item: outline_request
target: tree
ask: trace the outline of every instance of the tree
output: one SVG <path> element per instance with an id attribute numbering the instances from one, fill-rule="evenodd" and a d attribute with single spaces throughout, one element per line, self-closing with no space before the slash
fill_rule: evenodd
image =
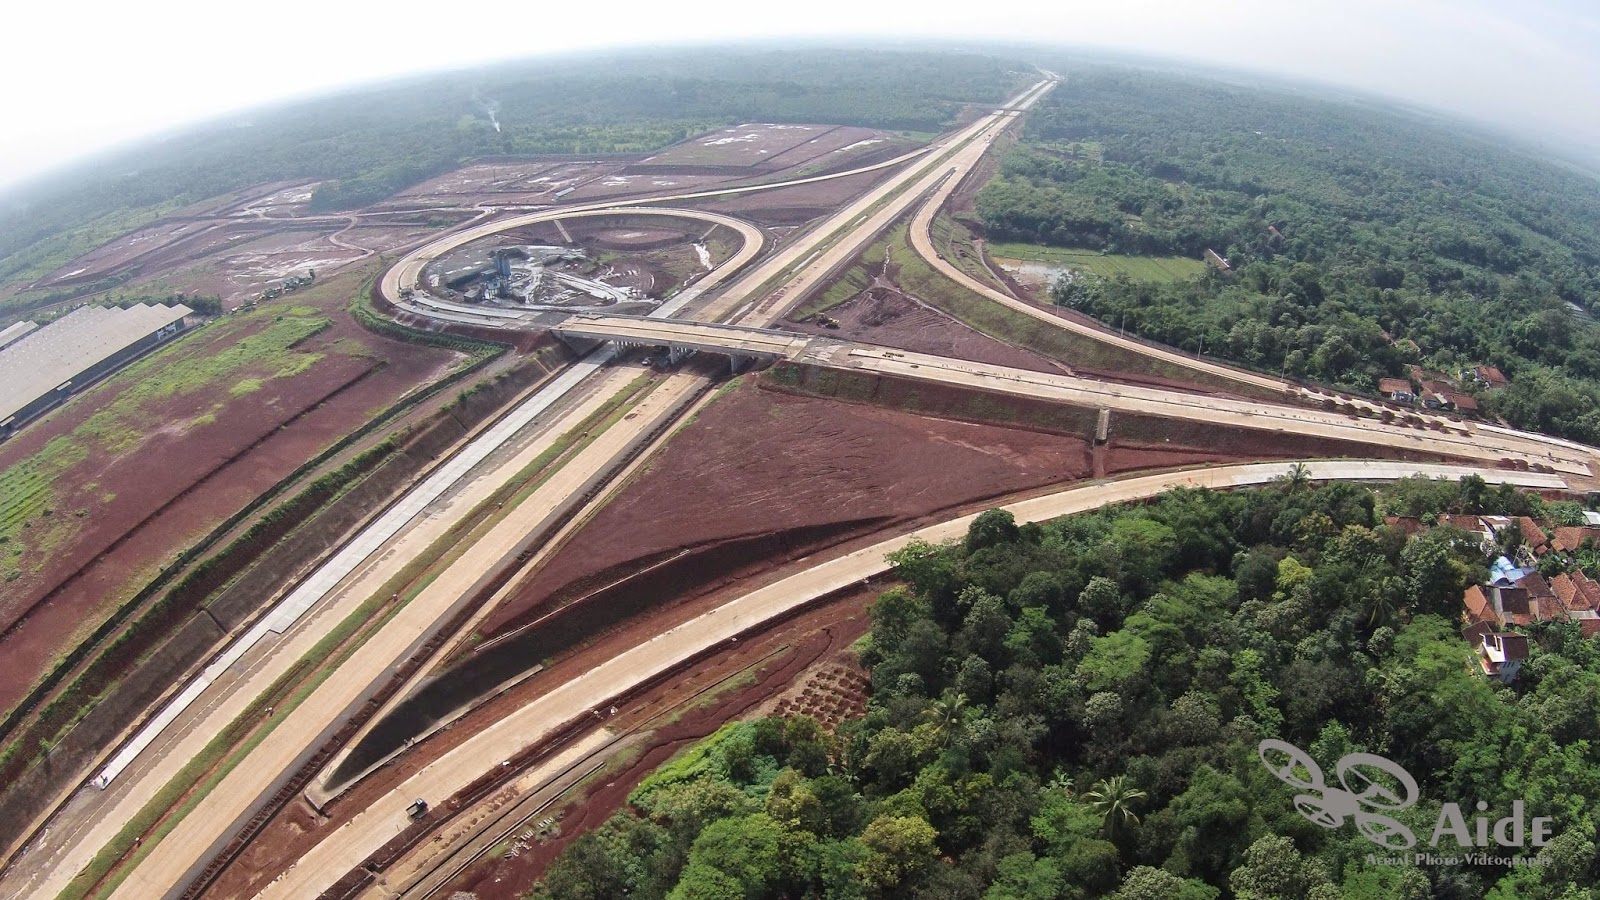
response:
<path id="1" fill-rule="evenodd" d="M 966 547 L 969 553 L 988 547 L 1012 543 L 1016 541 L 1019 535 L 1019 530 L 1014 517 L 1010 512 L 999 509 L 992 509 L 979 514 L 970 525 L 966 539 Z"/>
<path id="2" fill-rule="evenodd" d="M 965 712 L 967 707 L 967 697 L 962 694 L 947 693 L 940 698 L 932 702 L 927 709 L 926 717 L 933 726 L 936 739 L 940 745 L 947 745 L 963 729 Z"/>
<path id="3" fill-rule="evenodd" d="M 618 813 L 599 828 L 580 837 L 549 866 L 534 895 L 543 900 L 601 900 L 632 895 L 658 894 L 666 889 L 656 880 L 664 874 L 669 884 L 674 873 L 657 871 L 656 861 L 667 844 L 667 832 L 650 822 Z"/>
<path id="4" fill-rule="evenodd" d="M 881 890 L 893 889 L 923 869 L 937 856 L 937 833 L 925 819 L 913 816 L 880 816 L 868 825 L 860 838 L 869 854 L 859 865 L 858 872 L 864 881 Z"/>
<path id="5" fill-rule="evenodd" d="M 1065 885 L 1059 863 L 1049 858 L 1037 858 L 1030 852 L 1020 852 L 1003 857 L 998 864 L 996 880 L 984 896 L 984 900 L 1054 900 L 1064 895 Z"/>
<path id="6" fill-rule="evenodd" d="M 1385 576 L 1371 584 L 1366 596 L 1367 626 L 1371 631 L 1392 623 L 1397 613 L 1407 585 L 1401 578 L 1393 576 Z"/>
<path id="7" fill-rule="evenodd" d="M 1078 600 L 1078 607 L 1081 613 L 1096 622 L 1108 627 L 1113 626 L 1120 622 L 1123 611 L 1123 598 L 1117 583 L 1111 579 L 1097 575 L 1090 580 L 1080 593 Z"/>
<path id="8" fill-rule="evenodd" d="M 1244 863 L 1231 874 L 1229 883 L 1238 900 L 1337 900 L 1339 893 L 1319 864 L 1305 860 L 1289 838 L 1276 835 L 1265 835 L 1253 843 L 1245 853 Z"/>
<path id="9" fill-rule="evenodd" d="M 1447 538 L 1434 531 L 1408 541 L 1402 552 L 1401 569 L 1406 581 L 1406 592 L 1417 611 L 1451 615 L 1457 609 L 1463 592 L 1475 579 L 1473 570 L 1457 557 Z"/>
<path id="10" fill-rule="evenodd" d="M 1118 891 L 1111 896 L 1111 900 L 1214 900 L 1220 893 L 1218 889 L 1193 879 L 1184 879 L 1164 870 L 1146 866 L 1137 866 L 1128 873 Z"/>
<path id="11" fill-rule="evenodd" d="M 1101 781 L 1085 794 L 1085 798 L 1096 812 L 1101 816 L 1105 833 L 1113 839 L 1126 827 L 1139 825 L 1139 818 L 1132 807 L 1146 797 L 1146 793 L 1132 786 L 1125 775 L 1118 775 Z"/>
<path id="12" fill-rule="evenodd" d="M 1290 466 L 1285 474 L 1274 478 L 1274 482 L 1278 484 L 1285 493 L 1298 494 L 1307 488 L 1311 482 L 1311 471 L 1308 465 L 1303 462 L 1295 462 Z"/>
<path id="13" fill-rule="evenodd" d="M 703 897 L 750 897 L 763 895 L 786 878 L 781 851 L 784 836 L 782 826 L 764 812 L 747 816 L 719 819 L 706 826 L 695 840 L 686 865 L 677 885 L 669 896 L 669 900 L 698 900 Z"/>

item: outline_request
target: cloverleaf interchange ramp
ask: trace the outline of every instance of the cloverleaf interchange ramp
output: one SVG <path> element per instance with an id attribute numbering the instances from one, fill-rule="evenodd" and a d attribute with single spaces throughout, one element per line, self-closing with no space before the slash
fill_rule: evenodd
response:
<path id="1" fill-rule="evenodd" d="M 752 259 L 764 247 L 745 240 L 752 257 L 716 270 L 730 280 L 719 292 L 704 280 L 665 305 L 650 319 L 610 323 L 613 328 L 656 329 L 633 336 L 652 340 L 665 336 L 721 352 L 756 347 L 804 363 L 879 370 L 898 377 L 978 381 L 980 388 L 1083 393 L 1085 403 L 1167 403 L 1200 420 L 1216 416 L 1216 398 L 1181 394 L 1182 401 L 1154 394 L 1108 395 L 1126 388 L 1088 381 L 1026 381 L 1001 367 L 974 369 L 962 362 L 798 338 L 770 330 L 786 308 L 851 260 L 870 239 L 924 196 L 933 205 L 941 185 L 955 186 L 1014 116 L 1005 111 L 985 117 L 822 223 L 758 264 Z M 313 896 L 383 845 L 418 790 L 438 801 L 506 758 L 652 672 L 659 672 L 817 596 L 881 570 L 891 541 L 788 583 L 789 595 L 739 600 L 697 621 L 699 629 L 672 629 L 579 680 L 556 686 L 536 705 L 491 727 L 486 745 L 475 741 L 423 770 L 432 781 L 405 784 L 318 844 L 299 864 L 266 892 L 270 896 Z M 395 660 L 405 658 L 477 582 L 448 572 L 295 710 L 134 868 L 116 896 L 178 896 L 230 836 L 384 677 Z M 504 532 L 486 535 L 470 566 L 496 565 L 542 517 L 547 517 L 609 469 L 663 422 L 670 422 L 710 384 L 704 375 L 682 372 L 665 378 L 651 395 L 650 410 L 568 464 L 561 483 L 525 503 L 527 511 Z M 1283 463 L 1231 475 L 1220 469 L 1164 476 L 1129 487 L 1132 479 L 1081 489 L 1070 502 L 1019 507 L 1018 517 L 1051 517 L 1184 484 L 1224 487 L 1260 483 L 1283 473 Z M 1567 482 L 1552 474 L 1383 462 L 1379 463 L 1313 463 L 1313 477 L 1389 479 L 1424 471 L 1451 478 L 1474 472 L 1491 481 L 1554 490 Z M 106 816 L 106 825 L 80 842 L 50 887 L 70 878 L 138 806 L 128 800 Z M 1320 425 L 1349 427 L 1348 418 L 1325 412 L 1297 424 L 1281 407 L 1256 403 L 1283 430 Z M 407 258 L 385 275 L 383 293 L 394 303 L 402 286 L 413 287 L 424 262 Z M 572 370 L 581 384 L 605 377 L 613 352 L 602 347 Z M 1565 448 L 1563 460 L 1574 474 L 1587 474 L 1587 448 Z M 529 218 L 612 214 L 622 203 L 595 209 L 553 210 Z M 1556 444 L 1510 433 L 1502 438 L 1550 456 Z M 418 303 L 401 307 L 418 314 L 469 315 Z M 1023 109 L 1051 86 L 1044 81 L 1013 102 Z M 629 214 L 686 215 L 687 211 L 628 208 Z M 508 220 L 479 226 L 485 236 L 512 226 Z M 1428 440 L 1466 440 L 1471 434 L 1425 435 Z M 602 338 L 593 322 L 571 326 Z M 958 520 L 944 525 L 957 535 L 965 526 Z M 142 779 L 159 787 L 159 774 Z M 442 254 L 438 244 L 423 250 Z"/>

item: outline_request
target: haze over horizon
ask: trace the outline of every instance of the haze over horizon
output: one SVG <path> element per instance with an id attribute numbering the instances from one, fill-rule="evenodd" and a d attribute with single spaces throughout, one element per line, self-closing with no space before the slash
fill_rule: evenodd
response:
<path id="1" fill-rule="evenodd" d="M 1005 0 L 974 10 L 927 14 L 925 5 L 899 2 L 868 6 L 826 0 L 808 5 L 806 20 L 720 0 L 694 6 L 615 7 L 602 21 L 579 7 L 529 9 L 496 0 L 475 6 L 471 15 L 439 13 L 442 23 L 361 4 L 349 7 L 284 0 L 267 15 L 183 0 L 151 4 L 107 7 L 89 16 L 68 5 L 32 5 L 9 15 L 17 34 L 71 35 L 72 57 L 63 59 L 60 40 L 19 42 L 0 61 L 0 79 L 10 87 L 0 98 L 8 134 L 0 149 L 0 191 L 132 141 L 260 105 L 406 76 L 573 51 L 770 39 L 1023 41 L 1119 51 L 1307 79 L 1389 97 L 1524 134 L 1535 142 L 1561 144 L 1564 154 L 1600 160 L 1600 110 L 1589 101 L 1600 89 L 1600 12 L 1568 0 L 1543 0 L 1510 6 L 1479 0 L 1418 0 L 1402 7 L 1371 0 L 1285 4 L 1262 0 L 1226 0 L 1202 6 L 1166 0 L 1076 0 L 1067 4 Z"/>

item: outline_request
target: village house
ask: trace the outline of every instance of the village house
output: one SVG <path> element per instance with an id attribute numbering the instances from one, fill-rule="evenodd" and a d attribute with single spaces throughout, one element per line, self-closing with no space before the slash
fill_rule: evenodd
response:
<path id="1" fill-rule="evenodd" d="M 1468 586 L 1461 599 L 1461 636 L 1474 649 L 1475 659 L 1484 675 L 1511 684 L 1528 652 L 1527 636 L 1507 630 L 1549 622 L 1576 624 L 1584 638 L 1600 637 L 1600 584 L 1580 570 L 1553 573 L 1548 579 L 1537 570 L 1539 559 L 1552 553 L 1564 558 L 1587 543 L 1600 544 L 1600 526 L 1559 526 L 1548 536 L 1541 524 L 1530 517 L 1447 515 L 1438 516 L 1438 525 L 1455 527 L 1479 540 L 1481 549 L 1492 558 L 1487 583 Z M 1515 561 L 1502 554 L 1502 537 L 1514 524 L 1521 535 Z M 1406 519 L 1386 516 L 1385 524 L 1406 529 Z"/>
<path id="2" fill-rule="evenodd" d="M 1381 378 L 1378 382 L 1378 390 L 1380 394 L 1391 400 L 1401 403 L 1412 403 L 1416 398 L 1412 383 L 1408 379 L 1396 378 Z"/>
<path id="3" fill-rule="evenodd" d="M 1508 632 L 1496 632 L 1483 636 L 1478 648 L 1478 662 L 1485 675 L 1508 684 L 1514 680 L 1523 663 L 1528 658 L 1528 638 L 1524 635 Z"/>

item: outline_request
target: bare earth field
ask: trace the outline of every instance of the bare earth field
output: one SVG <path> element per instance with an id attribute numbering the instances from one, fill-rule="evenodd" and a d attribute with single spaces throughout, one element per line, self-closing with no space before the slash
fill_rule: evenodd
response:
<path id="1" fill-rule="evenodd" d="M 552 203 L 556 192 L 579 185 L 620 170 L 627 161 L 607 160 L 546 162 L 529 160 L 511 163 L 485 163 L 473 164 L 416 185 L 379 204 L 374 209 L 404 208 L 451 203 L 470 204 L 488 198 L 495 203 Z"/>
<path id="2" fill-rule="evenodd" d="M 694 203 L 696 208 L 746 218 L 758 224 L 773 226 L 795 225 L 833 211 L 868 189 L 880 180 L 889 176 L 888 171 L 876 171 L 816 183 L 709 199 Z"/>
<path id="3" fill-rule="evenodd" d="M 687 140 L 640 161 L 638 168 L 713 166 L 718 167 L 758 167 L 769 171 L 804 164 L 822 158 L 846 160 L 892 140 L 890 136 L 872 129 L 846 126 L 748 123 L 715 131 Z"/>
<path id="4" fill-rule="evenodd" d="M 839 328 L 827 328 L 813 321 L 784 323 L 787 330 L 840 338 L 911 351 L 934 354 L 1036 371 L 1057 373 L 1066 371 L 1066 367 L 1039 354 L 1011 346 L 974 329 L 888 285 L 873 287 L 841 305 L 828 310 L 826 314 L 839 323 Z"/>
<path id="5" fill-rule="evenodd" d="M 25 514 L 0 548 L 0 577 L 11 577 L 0 603 L 0 652 L 8 662 L 0 676 L 0 709 L 9 708 L 61 654 L 158 570 L 165 561 L 360 423 L 420 385 L 439 379 L 460 357 L 456 353 L 380 339 L 357 327 L 343 308 L 360 282 L 353 274 L 246 314 L 231 315 L 122 371 L 0 447 L 0 484 L 19 486 L 7 506 Z"/>
<path id="6" fill-rule="evenodd" d="M 1080 439 L 924 417 L 892 410 L 845 404 L 760 390 L 755 379 L 746 379 L 679 433 L 652 464 L 649 474 L 624 489 L 547 566 L 484 622 L 481 631 L 489 638 L 508 632 L 556 605 L 582 597 L 609 581 L 608 573 L 633 573 L 684 547 L 693 552 L 672 562 L 682 574 L 681 590 L 718 581 L 752 564 L 762 566 L 807 554 L 818 546 L 991 497 L 1086 476 L 1091 469 L 1087 444 Z"/>
<path id="7" fill-rule="evenodd" d="M 869 129 L 822 125 L 753 125 L 691 138 L 641 163 L 638 156 L 583 159 L 554 158 L 476 163 L 424 182 L 366 209 L 314 215 L 307 207 L 318 183 L 309 181 L 271 183 L 193 203 L 130 231 L 57 267 L 31 283 L 0 287 L 0 296 L 22 308 L 48 309 L 118 293 L 214 295 L 230 309 L 257 297 L 286 278 L 314 268 L 323 277 L 348 269 L 373 256 L 410 247 L 443 229 L 508 208 L 626 198 L 646 194 L 700 190 L 828 173 L 891 158 L 916 146 L 905 138 Z M 749 211 L 758 222 L 780 227 L 805 222 L 831 209 L 885 175 L 878 173 L 730 200 L 729 212 Z"/>

